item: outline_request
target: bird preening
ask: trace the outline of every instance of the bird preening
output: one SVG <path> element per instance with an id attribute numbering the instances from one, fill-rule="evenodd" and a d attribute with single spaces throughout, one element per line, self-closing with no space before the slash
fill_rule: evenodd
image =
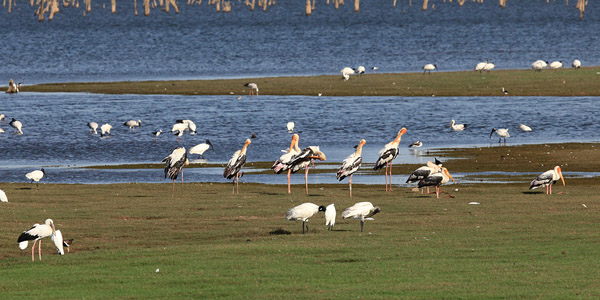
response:
<path id="1" fill-rule="evenodd" d="M 239 172 L 246 163 L 246 156 L 247 148 L 251 143 L 251 139 L 246 139 L 245 143 L 241 150 L 237 150 L 232 156 L 224 170 L 223 177 L 227 179 L 233 179 L 233 193 L 235 194 L 237 188 L 237 193 L 239 193 L 239 178 L 244 174 Z"/>
<path id="2" fill-rule="evenodd" d="M 356 151 L 348 156 L 343 162 L 342 166 L 338 170 L 336 174 L 336 178 L 340 181 L 349 176 L 350 176 L 349 181 L 349 193 L 352 198 L 352 178 L 354 173 L 360 168 L 362 161 L 362 148 L 366 143 L 366 139 L 361 139 L 358 145 L 355 145 Z"/>
<path id="3" fill-rule="evenodd" d="M 187 153 L 185 147 L 181 147 L 174 149 L 170 155 L 166 157 L 161 161 L 165 163 L 164 176 L 169 178 L 173 180 L 172 191 L 172 195 L 174 195 L 174 191 L 175 181 L 178 177 L 179 173 L 181 173 L 181 177 L 182 189 L 183 191 L 183 168 L 188 165 L 189 165 L 189 161 L 187 157 Z"/>
<path id="4" fill-rule="evenodd" d="M 397 137 L 391 142 L 385 145 L 379 152 L 379 157 L 374 166 L 374 171 L 385 167 L 386 191 L 392 191 L 392 168 L 393 160 L 398 156 L 399 152 L 399 144 L 401 140 L 402 135 L 407 132 L 407 128 L 402 128 L 398 133 Z M 389 175 L 389 190 L 388 187 L 388 173 Z"/>

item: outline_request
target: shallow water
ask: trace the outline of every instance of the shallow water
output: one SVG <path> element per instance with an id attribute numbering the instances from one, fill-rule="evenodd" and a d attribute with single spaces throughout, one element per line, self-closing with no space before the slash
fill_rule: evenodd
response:
<path id="1" fill-rule="evenodd" d="M 7 132 L 0 134 L 0 175 L 1 181 L 23 182 L 25 173 L 44 166 L 50 173 L 45 181 L 59 183 L 157 182 L 164 182 L 162 170 L 104 170 L 69 168 L 91 165 L 146 163 L 158 163 L 175 148 L 181 146 L 189 148 L 209 138 L 215 148 L 205 152 L 206 161 L 213 163 L 225 163 L 252 133 L 257 134 L 248 150 L 248 162 L 275 161 L 289 145 L 291 138 L 285 127 L 289 120 L 296 122 L 296 131 L 300 136 L 300 147 L 319 145 L 326 154 L 328 162 L 340 162 L 354 151 L 353 147 L 362 137 L 368 141 L 363 150 L 363 161 L 373 163 L 377 158 L 377 152 L 387 143 L 394 139 L 399 129 L 405 127 L 409 130 L 403 137 L 400 146 L 401 151 L 396 163 L 425 163 L 429 158 L 420 156 L 431 148 L 448 147 L 498 146 L 497 137 L 488 138 L 492 127 L 508 127 L 511 135 L 508 144 L 600 141 L 600 124 L 594 121 L 596 112 L 590 109 L 600 99 L 596 97 L 491 97 L 481 98 L 463 97 L 447 98 L 435 97 L 415 98 L 393 97 L 348 97 L 270 96 L 246 97 L 237 101 L 234 96 L 107 95 L 75 93 L 69 94 L 21 93 L 17 95 L 0 94 L 0 112 L 23 122 L 24 135 L 14 135 L 9 124 L 0 126 Z M 165 132 L 155 143 L 151 132 L 158 129 L 168 131 L 176 119 L 192 119 L 198 127 L 198 135 L 185 134 L 178 143 L 175 136 Z M 222 170 L 202 169 L 187 169 L 186 181 L 225 181 L 221 175 Z M 105 138 L 90 134 L 86 124 L 90 121 L 113 124 L 112 136 Z M 464 132 L 453 132 L 449 125 L 451 118 L 471 125 Z M 129 119 L 141 119 L 143 127 L 134 133 L 122 124 Z M 251 182 L 256 181 L 272 183 L 271 175 L 248 175 L 241 180 Z M 319 179 L 333 174 L 320 175 L 311 174 L 311 182 L 330 182 L 331 178 Z M 418 139 L 425 143 L 421 149 L 408 149 L 407 145 Z M 518 123 L 525 123 L 533 128 L 533 132 L 520 132 Z M 361 179 L 355 178 L 355 182 L 362 183 Z"/>

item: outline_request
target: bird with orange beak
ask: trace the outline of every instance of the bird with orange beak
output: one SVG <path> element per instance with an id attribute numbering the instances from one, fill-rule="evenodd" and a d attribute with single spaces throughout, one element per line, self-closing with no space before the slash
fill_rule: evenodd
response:
<path id="1" fill-rule="evenodd" d="M 349 181 L 349 189 L 350 197 L 352 197 L 352 178 L 354 173 L 360 168 L 362 161 L 362 148 L 366 143 L 366 139 L 361 139 L 358 145 L 356 147 L 356 151 L 348 156 L 343 162 L 343 165 L 339 169 L 335 177 L 340 181 L 349 176 L 350 176 Z"/>
<path id="2" fill-rule="evenodd" d="M 553 170 L 549 170 L 541 174 L 535 179 L 531 183 L 529 189 L 535 189 L 544 186 L 546 187 L 546 194 L 552 194 L 552 185 L 560 179 L 565 187 L 564 176 L 563 178 L 562 170 L 560 166 L 555 166 Z"/>
<path id="3" fill-rule="evenodd" d="M 379 157 L 375 164 L 374 169 L 375 170 L 381 169 L 385 166 L 386 187 L 386 191 L 392 191 L 392 184 L 391 180 L 392 170 L 392 163 L 394 159 L 398 156 L 399 152 L 399 144 L 401 140 L 402 135 L 407 132 L 407 128 L 402 128 L 398 133 L 397 137 L 391 142 L 385 145 L 379 152 Z M 389 170 L 389 190 L 388 187 L 388 168 Z"/>
<path id="4" fill-rule="evenodd" d="M 242 176 L 239 172 L 246 162 L 246 154 L 247 148 L 251 143 L 251 139 L 246 139 L 245 143 L 242 149 L 237 151 L 233 154 L 226 167 L 223 174 L 224 178 L 231 179 L 233 178 L 233 182 L 234 186 L 233 188 L 233 192 L 236 193 L 236 188 L 239 194 L 239 178 Z"/>
<path id="5" fill-rule="evenodd" d="M 440 190 L 440 186 L 447 183 L 451 180 L 456 183 L 450 174 L 446 167 L 442 167 L 439 171 L 428 176 L 421 180 L 418 184 L 418 188 L 428 187 L 435 186 L 436 190 L 436 195 L 439 199 Z"/>

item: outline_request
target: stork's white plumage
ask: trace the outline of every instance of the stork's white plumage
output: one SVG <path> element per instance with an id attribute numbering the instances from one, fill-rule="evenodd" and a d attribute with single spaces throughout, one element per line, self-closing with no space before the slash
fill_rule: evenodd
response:
<path id="1" fill-rule="evenodd" d="M 434 186 L 436 187 L 436 195 L 439 199 L 440 186 L 446 183 L 448 183 L 451 179 L 454 183 L 455 181 L 445 167 L 442 167 L 438 172 L 431 174 L 420 181 L 419 180 L 418 187 L 420 188 Z"/>
<path id="2" fill-rule="evenodd" d="M 538 60 L 532 63 L 532 69 L 534 69 L 534 71 L 540 71 L 547 66 L 548 62 L 546 62 L 548 61 Z"/>
<path id="3" fill-rule="evenodd" d="M 407 128 L 402 128 L 398 133 L 397 137 L 391 142 L 387 144 L 379 151 L 379 155 L 378 159 L 375 164 L 374 171 L 385 167 L 386 191 L 391 191 L 392 191 L 392 164 L 394 159 L 398 156 L 399 152 L 399 144 L 401 140 L 401 136 L 407 132 Z M 388 189 L 388 168 L 389 170 L 389 190 Z"/>
<path id="4" fill-rule="evenodd" d="M 185 125 L 187 126 L 185 130 L 189 130 L 191 135 L 193 135 L 197 134 L 196 128 L 197 129 L 196 125 L 193 121 L 189 120 L 185 119 L 187 120 L 176 120 L 177 123 L 187 124 Z"/>
<path id="5" fill-rule="evenodd" d="M 31 180 L 31 183 L 36 182 L 36 189 L 38 186 L 39 182 L 45 175 L 46 174 L 44 168 L 41 168 L 41 170 L 37 170 L 30 172 L 25 175 L 27 179 Z"/>
<path id="6" fill-rule="evenodd" d="M 560 179 L 565 187 L 564 176 L 563 178 L 562 170 L 560 166 L 555 166 L 553 170 L 549 170 L 541 174 L 535 179 L 531 183 L 529 189 L 535 189 L 543 186 L 546 187 L 546 194 L 552 194 L 552 185 Z"/>
<path id="7" fill-rule="evenodd" d="M 411 173 L 406 181 L 406 183 L 413 183 L 418 182 L 422 180 L 432 174 L 440 171 L 442 167 L 442 162 L 438 160 L 436 158 L 434 163 L 430 161 L 429 160 L 425 166 L 420 167 Z M 427 191 L 429 194 L 429 187 L 427 187 Z M 420 193 L 423 193 L 422 189 Z"/>
<path id="8" fill-rule="evenodd" d="M 18 238 L 19 247 L 23 250 L 27 247 L 27 242 L 33 239 L 34 243 L 32 249 L 32 261 L 34 261 L 34 256 L 35 244 L 39 239 L 38 252 L 40 261 L 42 259 L 41 250 L 41 239 L 42 239 L 51 235 L 55 232 L 54 224 L 52 219 L 46 219 L 44 224 L 35 224 L 29 229 L 23 232 Z"/>
<path id="9" fill-rule="evenodd" d="M 435 64 L 427 64 L 421 68 L 424 70 L 423 74 L 425 74 L 425 72 L 429 72 L 430 75 L 432 73 L 430 72 L 437 69 L 437 65 Z"/>
<path id="10" fill-rule="evenodd" d="M 123 125 L 129 127 L 129 130 L 135 131 L 136 126 L 141 128 L 141 120 L 130 120 L 125 122 L 124 121 Z"/>
<path id="11" fill-rule="evenodd" d="M 11 118 L 11 120 L 9 123 L 9 125 L 15 129 L 15 134 L 23 135 L 22 127 L 22 123 L 19 121 L 13 118 Z"/>
<path id="12" fill-rule="evenodd" d="M 203 154 L 210 148 L 214 148 L 211 142 L 207 139 L 206 139 L 205 143 L 203 143 L 193 146 L 189 151 L 190 154 L 195 154 L 200 155 L 201 158 L 204 158 Z"/>
<path id="13" fill-rule="evenodd" d="M 279 159 L 275 162 L 271 168 L 277 174 L 287 171 L 288 193 L 291 193 L 291 185 L 290 181 L 291 171 L 291 162 L 295 157 L 301 153 L 301 149 L 298 147 L 299 135 L 297 134 L 293 134 L 291 143 L 289 149 L 285 154 L 281 155 Z"/>
<path id="14" fill-rule="evenodd" d="M 504 143 L 506 143 L 506 138 L 510 137 L 508 130 L 508 128 L 501 128 L 499 129 L 493 128 L 490 134 L 490 139 L 495 132 L 498 137 L 499 137 L 499 144 L 501 141 L 503 137 L 504 139 Z"/>
<path id="15" fill-rule="evenodd" d="M 109 135 L 112 128 L 112 125 L 108 124 L 110 123 L 105 123 L 100 127 L 101 131 L 101 137 L 103 137 Z"/>
<path id="16" fill-rule="evenodd" d="M 553 62 L 549 64 L 549 66 L 551 69 L 555 69 L 562 68 L 563 66 L 563 65 L 562 61 L 553 61 Z"/>
<path id="17" fill-rule="evenodd" d="M 375 207 L 371 202 L 359 202 L 350 207 L 345 209 L 342 213 L 342 219 L 352 218 L 360 220 L 361 228 L 361 232 L 365 231 L 364 230 L 364 220 L 375 220 L 371 217 L 381 211 L 379 207 Z"/>
<path id="18" fill-rule="evenodd" d="M 349 184 L 349 189 L 350 197 L 352 197 L 352 178 L 354 173 L 360 168 L 362 161 L 362 149 L 366 142 L 366 139 L 362 139 L 356 147 L 356 151 L 348 156 L 347 158 L 343 160 L 343 164 L 342 165 L 337 172 L 336 177 L 339 182 L 350 175 Z"/>
<path id="19" fill-rule="evenodd" d="M 316 214 L 321 211 L 325 211 L 325 206 L 319 206 L 313 203 L 304 203 L 299 205 L 288 210 L 286 214 L 286 220 L 291 221 L 302 221 L 302 233 L 305 234 L 305 224 L 306 226 L 306 232 L 309 232 L 308 226 L 308 222 L 309 218 L 310 218 Z"/>
<path id="20" fill-rule="evenodd" d="M 295 127 L 295 123 L 292 121 L 291 121 L 286 124 L 286 125 L 288 132 L 289 133 L 293 133 Z"/>
<path id="21" fill-rule="evenodd" d="M 90 122 L 86 125 L 89 127 L 91 135 L 92 134 L 97 134 L 98 124 L 97 122 Z"/>
<path id="22" fill-rule="evenodd" d="M 334 205 L 333 203 L 329 205 L 328 205 L 325 210 L 325 218 L 326 220 L 325 224 L 328 228 L 328 230 L 332 230 L 335 224 L 336 214 L 336 210 Z"/>
<path id="23" fill-rule="evenodd" d="M 0 189 L 0 202 L 8 202 L 8 199 L 4 191 Z"/>
<path id="24" fill-rule="evenodd" d="M 525 132 L 529 132 L 532 131 L 532 128 L 524 124 L 519 124 L 519 128 L 523 131 Z"/>
<path id="25" fill-rule="evenodd" d="M 305 182 L 305 191 L 308 196 L 308 176 L 309 168 L 312 161 L 314 167 L 314 160 L 318 160 L 325 161 L 327 156 L 321 151 L 319 146 L 309 146 L 301 150 L 300 153 L 294 156 L 288 164 L 290 169 L 291 173 L 295 173 L 301 169 L 305 168 L 305 176 L 304 174 Z"/>
<path id="26" fill-rule="evenodd" d="M 182 177 L 181 175 L 182 188 L 183 190 L 183 168 L 188 165 L 189 165 L 189 161 L 187 157 L 187 152 L 184 146 L 178 148 L 174 149 L 170 155 L 166 157 L 161 161 L 166 164 L 164 170 L 165 178 L 169 178 L 173 180 L 172 193 L 174 196 L 174 185 L 177 178 L 181 171 Z"/>
<path id="27" fill-rule="evenodd" d="M 576 59 L 575 59 L 572 64 L 572 67 L 577 69 L 581 68 L 581 64 L 582 65 L 580 60 Z"/>
<path id="28" fill-rule="evenodd" d="M 250 88 L 249 95 L 258 95 L 259 89 L 257 84 L 255 83 L 247 83 L 243 86 Z"/>
<path id="29" fill-rule="evenodd" d="M 232 156 L 224 170 L 223 177 L 229 179 L 233 179 L 233 192 L 235 193 L 237 187 L 237 193 L 239 193 L 239 177 L 241 176 L 239 172 L 246 162 L 246 156 L 247 148 L 251 143 L 251 139 L 246 139 L 245 143 L 242 149 L 235 152 Z"/>
<path id="30" fill-rule="evenodd" d="M 456 124 L 455 120 L 453 118 L 451 121 L 450 127 L 455 131 L 462 131 L 469 126 L 467 125 L 469 124 Z"/>

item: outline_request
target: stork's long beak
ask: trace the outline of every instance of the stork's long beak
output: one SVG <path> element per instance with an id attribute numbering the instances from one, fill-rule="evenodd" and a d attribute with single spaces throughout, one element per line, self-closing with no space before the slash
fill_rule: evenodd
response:
<path id="1" fill-rule="evenodd" d="M 446 169 L 444 169 L 444 172 L 455 184 L 456 182 L 450 174 L 448 170 Z"/>
<path id="2" fill-rule="evenodd" d="M 563 184 L 563 186 L 566 186 L 562 172 L 561 168 L 559 166 L 558 172 L 561 180 Z"/>

